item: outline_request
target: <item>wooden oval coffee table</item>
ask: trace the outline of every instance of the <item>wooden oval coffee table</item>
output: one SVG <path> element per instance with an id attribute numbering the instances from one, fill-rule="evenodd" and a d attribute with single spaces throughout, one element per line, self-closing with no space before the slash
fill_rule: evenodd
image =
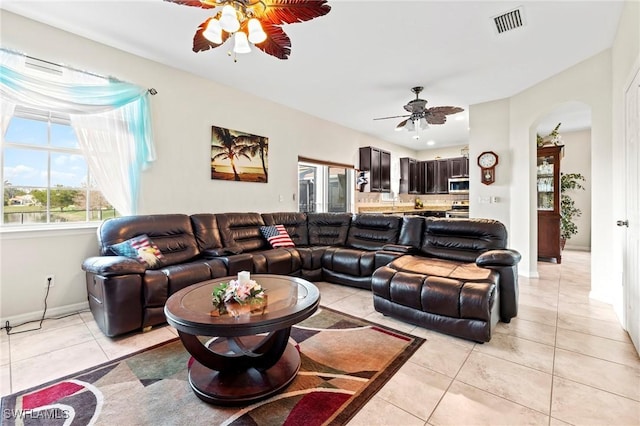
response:
<path id="1" fill-rule="evenodd" d="M 309 317 L 318 309 L 320 297 L 317 287 L 302 278 L 273 275 L 252 275 L 251 279 L 257 281 L 265 290 L 268 302 L 264 310 L 256 313 L 244 313 L 235 317 L 228 314 L 212 316 L 213 307 L 211 297 L 214 286 L 235 278 L 228 277 L 202 282 L 183 289 L 169 297 L 164 310 L 168 323 L 176 328 L 183 344 L 195 360 L 189 368 L 189 382 L 196 395 L 205 402 L 221 405 L 244 405 L 266 398 L 282 390 L 293 381 L 300 367 L 300 356 L 297 349 L 288 342 L 291 326 Z M 198 336 L 217 336 L 208 341 Z"/>

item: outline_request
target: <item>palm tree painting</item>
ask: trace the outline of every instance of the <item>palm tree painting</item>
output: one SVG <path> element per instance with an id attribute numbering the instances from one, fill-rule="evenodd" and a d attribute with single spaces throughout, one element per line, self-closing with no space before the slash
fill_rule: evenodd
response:
<path id="1" fill-rule="evenodd" d="M 268 182 L 268 177 L 268 137 L 254 135 L 234 130 L 212 126 L 211 149 L 211 179 L 242 181 L 247 182 Z"/>

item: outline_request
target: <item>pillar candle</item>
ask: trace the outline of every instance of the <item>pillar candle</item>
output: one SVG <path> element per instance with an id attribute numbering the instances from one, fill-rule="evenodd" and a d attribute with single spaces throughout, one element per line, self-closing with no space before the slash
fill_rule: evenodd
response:
<path id="1" fill-rule="evenodd" d="M 243 284 L 249 281 L 250 279 L 250 272 L 246 271 L 239 271 L 237 277 L 239 283 Z"/>

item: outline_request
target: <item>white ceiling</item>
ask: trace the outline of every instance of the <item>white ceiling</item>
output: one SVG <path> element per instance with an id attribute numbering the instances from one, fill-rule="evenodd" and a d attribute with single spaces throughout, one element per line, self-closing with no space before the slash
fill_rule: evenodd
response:
<path id="1" fill-rule="evenodd" d="M 1 8 L 167 65 L 175 67 L 393 143 L 419 151 L 427 148 L 426 141 L 435 140 L 434 148 L 468 143 L 468 105 L 509 97 L 612 46 L 623 5 L 621 1 L 402 1 L 328 0 L 333 10 L 327 15 L 308 22 L 284 26 L 293 43 L 290 59 L 282 61 L 254 49 L 250 54 L 240 55 L 236 64 L 227 54 L 229 46 L 195 54 L 191 50 L 194 31 L 212 13 L 208 10 L 154 0 L 102 1 L 52 0 L 1 0 Z M 420 85 L 426 87 L 420 97 L 428 101 L 428 106 L 462 106 L 466 111 L 450 117 L 445 125 L 429 127 L 416 142 L 408 132 L 395 132 L 394 127 L 401 119 L 373 121 L 373 118 L 405 114 L 403 106 L 414 97 L 409 88 Z M 570 104 L 548 117 L 538 128 L 550 131 L 559 122 L 563 122 L 561 131 L 589 127 L 590 112 L 578 104 Z M 519 6 L 523 7 L 525 26 L 499 35 L 495 29 L 492 18 Z"/>

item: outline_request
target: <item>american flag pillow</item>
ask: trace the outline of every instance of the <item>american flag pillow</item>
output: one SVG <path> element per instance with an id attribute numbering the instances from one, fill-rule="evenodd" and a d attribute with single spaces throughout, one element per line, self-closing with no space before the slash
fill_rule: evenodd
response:
<path id="1" fill-rule="evenodd" d="M 291 239 L 283 225 L 275 225 L 273 226 L 262 226 L 260 229 L 264 237 L 266 238 L 273 248 L 286 247 L 295 247 L 294 243 Z"/>
<path id="2" fill-rule="evenodd" d="M 161 266 L 161 262 L 164 257 L 155 243 L 145 234 L 143 234 L 118 244 L 112 245 L 110 248 L 115 254 L 135 259 L 151 268 L 157 268 Z"/>

